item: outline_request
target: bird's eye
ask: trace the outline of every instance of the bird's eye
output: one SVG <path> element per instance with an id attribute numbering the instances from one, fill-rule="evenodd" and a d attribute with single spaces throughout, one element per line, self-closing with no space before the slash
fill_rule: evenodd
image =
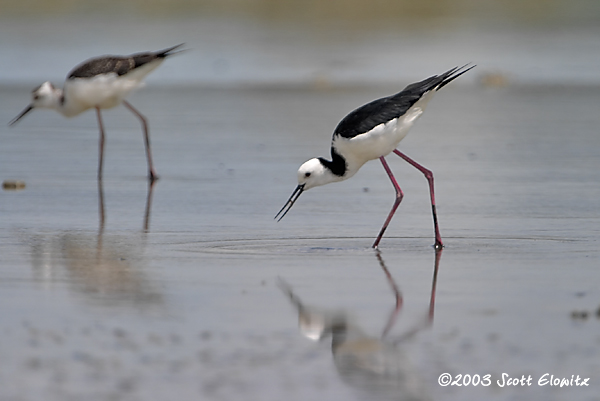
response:
<path id="1" fill-rule="evenodd" d="M 34 101 L 35 100 L 39 100 L 39 94 L 38 96 L 37 94 L 33 96 Z"/>
<path id="2" fill-rule="evenodd" d="M 306 172 L 305 175 L 306 179 L 307 178 L 311 176 L 311 172 Z"/>

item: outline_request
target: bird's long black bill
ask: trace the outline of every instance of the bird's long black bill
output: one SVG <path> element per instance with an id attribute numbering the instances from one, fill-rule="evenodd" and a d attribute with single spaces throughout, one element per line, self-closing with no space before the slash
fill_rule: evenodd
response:
<path id="1" fill-rule="evenodd" d="M 288 212 L 304 190 L 304 185 L 298 185 L 286 203 L 274 218 L 277 219 L 279 215 L 280 216 L 278 220 L 276 221 L 280 221 Z"/>
<path id="2" fill-rule="evenodd" d="M 12 120 L 10 121 L 8 125 L 11 126 L 15 124 L 17 122 L 32 110 L 33 110 L 34 107 L 32 105 L 28 105 L 19 115 Z"/>

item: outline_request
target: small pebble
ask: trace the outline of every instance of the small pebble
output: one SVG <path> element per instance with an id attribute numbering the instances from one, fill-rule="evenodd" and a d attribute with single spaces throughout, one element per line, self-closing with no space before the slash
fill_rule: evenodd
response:
<path id="1" fill-rule="evenodd" d="M 4 181 L 3 182 L 3 189 L 6 190 L 19 190 L 24 189 L 26 185 L 24 181 L 14 180 L 6 180 Z"/>
<path id="2" fill-rule="evenodd" d="M 588 316 L 588 312 L 586 311 L 572 311 L 571 314 L 571 318 L 573 319 L 577 319 L 586 320 Z"/>

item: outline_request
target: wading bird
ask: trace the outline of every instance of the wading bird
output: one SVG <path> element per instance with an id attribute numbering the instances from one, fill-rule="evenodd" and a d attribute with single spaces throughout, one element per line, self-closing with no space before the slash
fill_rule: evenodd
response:
<path id="1" fill-rule="evenodd" d="M 435 92 L 474 67 L 463 66 L 454 68 L 442 74 L 432 76 L 422 81 L 410 85 L 400 92 L 394 95 L 375 100 L 358 108 L 343 118 L 334 131 L 331 148 L 331 161 L 321 157 L 311 159 L 301 165 L 297 173 L 298 185 L 286 203 L 275 217 L 283 218 L 303 192 L 314 187 L 345 180 L 351 177 L 368 161 L 376 159 L 380 160 L 396 191 L 396 199 L 391 210 L 372 247 L 377 248 L 383 235 L 403 197 L 403 193 L 384 157 L 393 152 L 423 173 L 429 184 L 435 235 L 435 247 L 442 249 L 443 245 L 438 226 L 435 201 L 433 173 L 396 149 L 399 143 L 406 135 L 414 123 L 422 114 Z"/>
<path id="2" fill-rule="evenodd" d="M 138 53 L 127 56 L 116 56 L 108 55 L 90 59 L 77 66 L 69 73 L 62 89 L 54 87 L 52 83 L 46 82 L 32 91 L 32 102 L 15 118 L 9 123 L 10 127 L 35 108 L 52 108 L 66 117 L 73 117 L 93 107 L 96 111 L 100 133 L 98 179 L 102 180 L 102 173 L 104 146 L 104 129 L 101 114 L 101 109 L 107 109 L 115 107 L 121 103 L 140 119 L 143 128 L 150 182 L 158 179 L 152 163 L 148 126 L 146 118 L 125 99 L 132 91 L 141 86 L 144 78 L 161 64 L 165 58 L 181 51 L 175 51 L 184 44 L 180 44 L 160 51 Z"/>

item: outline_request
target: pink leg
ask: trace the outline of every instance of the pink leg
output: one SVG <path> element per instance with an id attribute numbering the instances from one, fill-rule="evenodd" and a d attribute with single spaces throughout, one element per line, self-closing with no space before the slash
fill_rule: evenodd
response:
<path id="1" fill-rule="evenodd" d="M 384 157 L 380 157 L 380 160 L 384 168 L 391 180 L 394 187 L 396 191 L 396 199 L 392 208 L 381 230 L 372 247 L 376 249 L 395 212 L 399 205 L 403 197 L 403 193 L 386 161 L 385 161 Z"/>
<path id="2" fill-rule="evenodd" d="M 98 176 L 98 180 L 101 181 L 102 179 L 103 164 L 104 142 L 104 129 L 101 114 L 100 108 L 96 107 L 97 117 L 100 131 L 99 148 L 99 157 Z"/>
<path id="3" fill-rule="evenodd" d="M 439 230 L 436 209 L 434 190 L 434 180 L 432 172 L 419 164 L 404 154 L 397 150 L 393 152 L 402 158 L 425 175 L 425 178 L 428 180 L 430 193 L 434 226 L 435 236 L 435 248 L 440 250 L 444 246 L 442 242 L 441 236 Z"/>
<path id="4" fill-rule="evenodd" d="M 159 178 L 155 172 L 153 166 L 151 153 L 150 142 L 148 131 L 148 127 L 146 118 L 138 111 L 127 101 L 123 101 L 123 104 L 133 113 L 139 118 L 142 124 L 143 129 L 144 133 L 145 146 L 147 155 L 148 166 L 149 170 L 149 180 L 152 182 Z"/>

